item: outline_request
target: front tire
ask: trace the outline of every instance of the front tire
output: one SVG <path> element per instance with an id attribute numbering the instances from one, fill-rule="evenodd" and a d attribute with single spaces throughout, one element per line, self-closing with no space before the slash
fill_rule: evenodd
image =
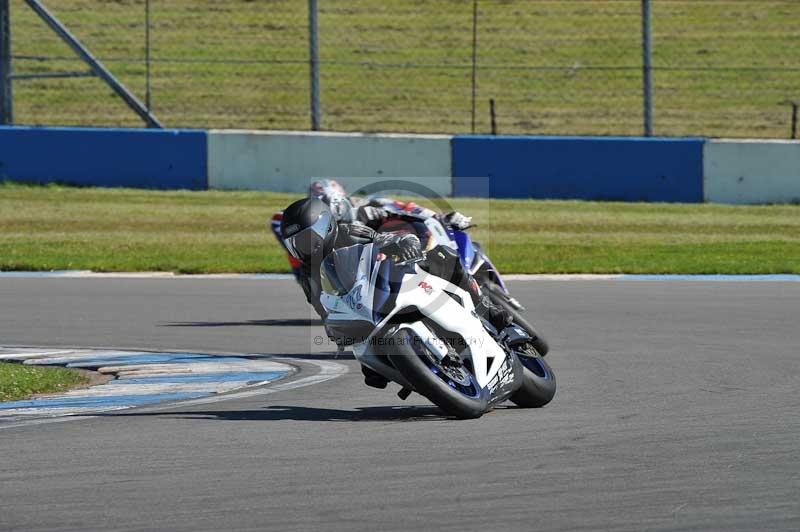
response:
<path id="1" fill-rule="evenodd" d="M 538 333 L 530 322 L 526 319 L 521 311 L 513 306 L 507 299 L 502 287 L 491 281 L 487 280 L 481 284 L 481 287 L 486 293 L 492 302 L 509 312 L 512 316 L 514 323 L 521 327 L 532 339 L 532 343 L 536 350 L 541 356 L 545 356 L 549 351 L 549 346 L 546 340 Z"/>
<path id="2" fill-rule="evenodd" d="M 391 335 L 387 344 L 386 354 L 391 362 L 414 387 L 416 391 L 430 400 L 448 414 L 460 419 L 471 419 L 480 417 L 489 409 L 489 393 L 478 386 L 473 374 L 465 367 L 460 368 L 442 366 L 415 334 L 407 329 L 401 329 Z"/>
<path id="3" fill-rule="evenodd" d="M 522 385 L 509 399 L 522 408 L 539 408 L 544 406 L 552 400 L 556 392 L 556 380 L 554 372 L 536 350 L 529 345 L 523 350 L 514 353 L 520 361 L 523 369 Z"/>

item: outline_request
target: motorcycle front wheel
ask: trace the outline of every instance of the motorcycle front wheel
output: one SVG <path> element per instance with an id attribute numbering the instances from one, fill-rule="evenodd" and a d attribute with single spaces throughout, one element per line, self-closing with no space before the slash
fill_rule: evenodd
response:
<path id="1" fill-rule="evenodd" d="M 474 375 L 465 365 L 452 362 L 445 364 L 432 354 L 421 340 L 412 332 L 407 329 L 400 329 L 388 338 L 386 354 L 393 365 L 414 387 L 416 391 L 430 400 L 448 414 L 461 419 L 479 418 L 489 409 L 489 393 L 478 385 Z"/>

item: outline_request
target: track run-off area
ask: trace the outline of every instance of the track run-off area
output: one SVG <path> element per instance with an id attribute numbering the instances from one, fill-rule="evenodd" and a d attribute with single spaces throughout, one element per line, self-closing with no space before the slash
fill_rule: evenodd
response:
<path id="1" fill-rule="evenodd" d="M 383 391 L 365 387 L 357 364 L 328 345 L 319 321 L 293 280 L 264 276 L 220 278 L 33 276 L 0 276 L 0 343 L 5 353 L 44 352 L 125 354 L 184 353 L 258 362 L 281 374 L 279 379 L 244 379 L 237 389 L 204 389 L 205 396 L 55 418 L 43 416 L 0 424 L 0 530 L 310 530 L 410 530 L 800 530 L 800 283 L 794 278 L 697 279 L 543 278 L 510 281 L 510 287 L 552 346 L 548 359 L 558 378 L 557 397 L 546 408 L 529 410 L 502 406 L 478 420 L 453 421 L 417 394 L 402 402 L 394 385 Z"/>
<path id="2" fill-rule="evenodd" d="M 118 351 L 120 350 L 6 348 L 0 347 L 0 361 L 42 366 L 58 366 L 86 371 L 95 378 L 92 385 L 65 392 L 15 401 L 0 402 L 0 426 L 33 418 L 99 413 L 167 402 L 185 401 L 267 384 L 291 374 L 295 371 L 291 366 L 256 356 L 226 356 L 192 353 Z"/>

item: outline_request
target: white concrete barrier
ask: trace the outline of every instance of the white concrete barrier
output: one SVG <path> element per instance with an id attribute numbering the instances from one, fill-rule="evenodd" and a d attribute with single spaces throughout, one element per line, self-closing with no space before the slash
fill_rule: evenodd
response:
<path id="1" fill-rule="evenodd" d="M 452 192 L 450 136 L 342 133 L 212 130 L 208 133 L 208 188 L 262 190 L 286 192 L 305 192 L 312 178 L 336 178 L 352 193 L 366 185 L 395 180 L 411 183 L 410 188 L 423 187 L 436 195 L 449 196 Z M 388 189 L 409 191 L 409 186 L 396 183 L 397 187 Z"/>
<path id="2" fill-rule="evenodd" d="M 742 204 L 781 203 L 800 202 L 800 141 L 730 140 L 707 140 L 704 149 L 704 195 L 707 202 Z"/>

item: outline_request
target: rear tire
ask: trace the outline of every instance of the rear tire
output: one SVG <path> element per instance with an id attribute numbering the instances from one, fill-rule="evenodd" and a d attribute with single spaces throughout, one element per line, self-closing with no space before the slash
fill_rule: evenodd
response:
<path id="1" fill-rule="evenodd" d="M 549 403 L 556 394 L 556 381 L 555 374 L 543 358 L 534 350 L 527 346 L 526 350 L 516 352 L 523 369 L 522 385 L 509 399 L 522 408 L 539 408 Z"/>
<path id="2" fill-rule="evenodd" d="M 533 326 L 524 316 L 521 311 L 516 308 L 509 303 L 502 288 L 493 282 L 486 280 L 481 284 L 481 288 L 483 289 L 494 304 L 499 306 L 507 311 L 512 315 L 514 323 L 523 328 L 532 339 L 532 343 L 537 352 L 544 357 L 549 351 L 549 346 L 546 340 L 537 332 Z"/>
<path id="3" fill-rule="evenodd" d="M 462 369 L 471 379 L 471 383 L 460 387 L 451 380 L 452 385 L 447 382 L 448 378 L 437 365 L 436 359 L 427 349 L 418 337 L 407 329 L 401 329 L 392 335 L 385 348 L 386 354 L 391 362 L 414 387 L 417 392 L 424 396 L 448 414 L 461 419 L 469 419 L 481 417 L 489 408 L 489 393 L 478 386 L 473 374 L 466 368 Z M 474 385 L 474 397 L 463 390 Z"/>

